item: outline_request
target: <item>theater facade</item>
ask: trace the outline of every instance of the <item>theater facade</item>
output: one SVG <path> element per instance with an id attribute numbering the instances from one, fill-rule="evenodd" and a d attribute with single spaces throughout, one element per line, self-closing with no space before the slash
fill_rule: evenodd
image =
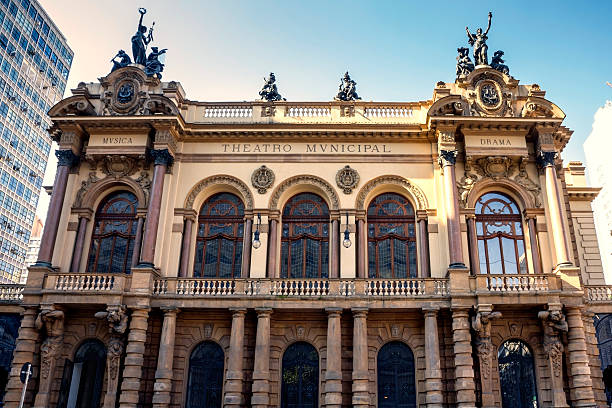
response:
<path id="1" fill-rule="evenodd" d="M 586 186 L 583 166 L 575 161 L 564 166 L 560 156 L 572 133 L 563 123 L 565 115 L 537 84 L 523 85 L 503 71 L 482 65 L 450 82 L 437 82 L 430 100 L 411 102 L 364 102 L 352 95 L 329 102 L 293 102 L 271 97 L 252 102 L 201 102 L 188 99 L 179 82 L 163 82 L 134 64 L 117 69 L 94 83 L 82 83 L 50 111 L 52 137 L 58 142 L 58 168 L 38 261 L 30 270 L 22 304 L 23 314 L 5 399 L 6 407 L 17 407 L 21 396 L 20 367 L 32 361 L 35 373 L 26 393 L 26 407 L 380 407 L 606 407 L 601 362 L 611 365 L 612 351 L 599 351 L 594 323 L 612 311 L 611 286 L 605 286 L 590 205 L 599 189 Z M 279 91 L 270 79 L 263 92 Z"/>

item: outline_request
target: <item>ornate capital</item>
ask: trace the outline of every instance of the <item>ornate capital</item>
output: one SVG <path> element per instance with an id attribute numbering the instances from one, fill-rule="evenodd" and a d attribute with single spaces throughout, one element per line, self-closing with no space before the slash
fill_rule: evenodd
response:
<path id="1" fill-rule="evenodd" d="M 174 158 L 168 149 L 153 149 L 149 152 L 155 166 L 162 165 L 168 167 L 172 165 Z"/>
<path id="2" fill-rule="evenodd" d="M 79 163 L 79 157 L 74 154 L 69 148 L 68 150 L 56 150 L 55 154 L 58 160 L 58 167 L 62 166 L 72 167 Z"/>
<path id="3" fill-rule="evenodd" d="M 455 165 L 458 152 L 457 150 L 440 150 L 439 155 L 439 162 L 440 166 L 451 165 Z"/>
<path id="4" fill-rule="evenodd" d="M 539 151 L 536 159 L 539 167 L 544 168 L 549 166 L 553 166 L 557 153 L 553 151 Z"/>

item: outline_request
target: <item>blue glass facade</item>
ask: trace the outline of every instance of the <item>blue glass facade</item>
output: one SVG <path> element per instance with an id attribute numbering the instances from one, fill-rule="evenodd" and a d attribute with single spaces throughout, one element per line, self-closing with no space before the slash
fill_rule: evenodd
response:
<path id="1" fill-rule="evenodd" d="M 50 107 L 62 98 L 74 54 L 67 45 L 66 40 L 36 1 L 24 0 L 0 0 L 0 282 L 19 282 L 20 275 L 25 269 L 25 257 L 51 144 L 47 131 L 49 124 L 47 113 Z"/>

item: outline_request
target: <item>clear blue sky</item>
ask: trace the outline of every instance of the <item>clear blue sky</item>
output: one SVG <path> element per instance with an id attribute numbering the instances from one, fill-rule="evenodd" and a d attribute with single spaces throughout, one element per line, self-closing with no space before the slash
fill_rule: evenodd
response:
<path id="1" fill-rule="evenodd" d="M 254 100 L 262 84 L 262 78 L 271 71 L 275 72 L 280 93 L 290 101 L 329 100 L 335 95 L 341 74 L 348 69 L 356 81 L 359 94 L 365 100 L 388 101 L 429 100 L 436 81 L 454 81 L 456 48 L 467 45 L 465 25 L 473 31 L 478 27 L 486 27 L 488 10 L 493 11 L 493 21 L 488 40 L 490 55 L 497 49 L 503 49 L 512 75 L 524 84 L 537 83 L 547 92 L 547 98 L 558 104 L 567 114 L 566 124 L 576 132 L 564 155 L 565 160 L 583 158 L 582 143 L 589 134 L 594 112 L 608 99 L 612 99 L 612 89 L 604 84 L 612 79 L 612 1 L 514 1 L 510 2 L 406 1 L 196 1 L 164 0 L 148 1 L 40 0 L 44 7 L 66 37 L 75 54 L 68 89 L 83 81 L 89 82 L 108 73 L 111 66 L 109 61 L 121 47 L 131 54 L 130 38 L 137 28 L 137 6 L 148 8 L 144 23 L 149 26 L 155 20 L 155 45 L 168 49 L 164 80 L 179 80 L 187 92 L 187 97 L 196 100 Z"/>

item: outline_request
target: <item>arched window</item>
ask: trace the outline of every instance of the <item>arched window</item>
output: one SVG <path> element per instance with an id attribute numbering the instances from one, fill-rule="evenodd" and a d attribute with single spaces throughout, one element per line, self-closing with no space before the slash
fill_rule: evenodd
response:
<path id="1" fill-rule="evenodd" d="M 378 397 L 378 408 L 416 408 L 416 393 L 415 372 L 414 357 L 410 348 L 406 344 L 396 341 L 385 344 L 379 351 L 377 361 Z"/>
<path id="2" fill-rule="evenodd" d="M 330 219 L 328 206 L 324 200 L 317 195 L 309 193 L 302 193 L 291 198 L 284 207 L 282 217 L 281 258 L 281 278 L 327 278 L 329 271 L 329 223 Z"/>
<path id="3" fill-rule="evenodd" d="M 503 343 L 499 349 L 498 354 L 499 371 L 502 399 L 502 408 L 538 407 L 533 356 L 527 345 L 523 341 L 512 339 Z"/>
<path id="4" fill-rule="evenodd" d="M 57 406 L 61 408 L 69 407 L 82 408 L 99 407 L 100 403 L 106 365 L 106 349 L 104 345 L 101 341 L 94 339 L 86 341 L 80 346 L 75 354 L 74 361 L 66 360 L 65 362 L 63 378 L 61 384 L 59 397 Z"/>
<path id="5" fill-rule="evenodd" d="M 241 274 L 241 263 L 243 247 L 244 211 L 244 203 L 236 196 L 229 193 L 219 193 L 210 197 L 201 208 L 198 220 L 198 227 L 194 269 L 194 276 L 198 277 L 227 278 L 239 278 Z"/>
<path id="6" fill-rule="evenodd" d="M 527 264 L 521 214 L 517 205 L 512 199 L 501 193 L 493 192 L 484 194 L 477 200 L 475 208 L 479 259 L 481 272 L 491 274 L 508 274 L 527 273 Z"/>
<path id="7" fill-rule="evenodd" d="M 297 342 L 288 347 L 283 356 L 282 363 L 282 378 L 281 401 L 281 408 L 314 408 L 318 407 L 319 365 L 319 357 L 315 348 L 310 344 L 303 342 Z"/>
<path id="8" fill-rule="evenodd" d="M 108 195 L 100 204 L 96 213 L 87 270 L 92 273 L 130 273 L 132 256 L 137 226 L 137 213 L 138 199 L 133 193 L 125 191 L 118 191 Z"/>
<path id="9" fill-rule="evenodd" d="M 368 228 L 368 273 L 370 278 L 404 278 L 417 276 L 417 252 L 415 226 L 415 215 L 414 210 L 410 202 L 402 196 L 394 193 L 384 193 L 373 199 L 368 208 L 367 216 Z"/>
<path id="10" fill-rule="evenodd" d="M 210 341 L 206 341 L 197 345 L 191 354 L 189 362 L 189 372 L 186 408 L 216 408 L 222 406 L 222 392 L 224 369 L 224 353 L 221 347 L 215 343 Z"/>

